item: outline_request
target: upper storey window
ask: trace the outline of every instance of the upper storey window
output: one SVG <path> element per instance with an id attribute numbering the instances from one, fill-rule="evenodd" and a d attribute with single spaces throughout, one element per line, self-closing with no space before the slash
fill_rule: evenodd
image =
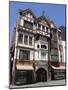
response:
<path id="1" fill-rule="evenodd" d="M 32 37 L 30 35 L 29 40 L 29 45 L 32 45 Z"/>
<path id="2" fill-rule="evenodd" d="M 27 46 L 28 42 L 28 36 L 26 34 L 24 37 L 24 44 L 26 44 Z"/>
<path id="3" fill-rule="evenodd" d="M 47 26 L 46 28 L 46 32 L 49 33 L 50 33 L 50 30 Z"/>
<path id="4" fill-rule="evenodd" d="M 47 49 L 47 46 L 45 45 L 41 45 L 41 48 L 46 49 Z"/>
<path id="5" fill-rule="evenodd" d="M 41 29 L 41 25 L 39 23 L 38 25 L 38 29 L 40 30 Z"/>
<path id="6" fill-rule="evenodd" d="M 45 30 L 45 26 L 42 26 L 42 30 Z"/>
<path id="7" fill-rule="evenodd" d="M 29 29 L 33 29 L 33 23 L 32 23 L 28 21 L 24 20 L 24 27 Z"/>
<path id="8" fill-rule="evenodd" d="M 21 43 L 22 43 L 23 39 L 23 34 L 19 33 L 18 38 L 18 42 Z"/>
<path id="9" fill-rule="evenodd" d="M 46 27 L 46 32 L 48 32 L 48 27 Z"/>

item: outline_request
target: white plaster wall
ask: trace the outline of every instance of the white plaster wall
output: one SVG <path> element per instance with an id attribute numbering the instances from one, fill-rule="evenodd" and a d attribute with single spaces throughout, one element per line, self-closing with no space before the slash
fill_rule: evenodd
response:
<path id="1" fill-rule="evenodd" d="M 23 26 L 24 24 L 24 20 L 22 18 L 20 21 L 20 25 Z"/>
<path id="2" fill-rule="evenodd" d="M 17 59 L 19 59 L 19 48 L 17 48 Z"/>
<path id="3" fill-rule="evenodd" d="M 47 62 L 48 58 L 48 43 L 44 44 L 47 46 L 47 49 L 43 50 L 45 49 L 41 49 L 41 44 L 42 44 L 44 43 L 40 42 L 40 40 L 39 40 L 35 42 L 35 51 L 36 49 L 35 54 L 35 60 L 46 60 Z M 43 52 L 44 50 L 45 56 L 41 56 L 41 52 Z M 37 48 L 37 45 L 39 45 L 39 48 Z"/>
<path id="4" fill-rule="evenodd" d="M 48 52 L 45 52 L 45 56 L 42 56 L 41 54 L 41 60 L 49 61 L 48 60 Z"/>
<path id="5" fill-rule="evenodd" d="M 38 51 L 35 51 L 35 60 L 40 60 L 41 58 L 40 54 L 42 54 Z"/>
<path id="6" fill-rule="evenodd" d="M 30 50 L 30 60 L 33 60 L 34 58 L 34 51 Z"/>
<path id="7" fill-rule="evenodd" d="M 23 19 L 24 20 L 31 21 L 33 24 L 34 20 L 33 16 L 29 13 L 22 17 Z M 27 18 L 28 16 L 28 20 Z"/>

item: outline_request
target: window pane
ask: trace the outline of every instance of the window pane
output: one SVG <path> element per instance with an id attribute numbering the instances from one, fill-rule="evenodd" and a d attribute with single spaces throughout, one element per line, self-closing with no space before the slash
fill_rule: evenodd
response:
<path id="1" fill-rule="evenodd" d="M 46 49 L 48 47 L 45 45 L 41 45 L 41 49 L 42 48 Z"/>
<path id="2" fill-rule="evenodd" d="M 28 21 L 24 21 L 24 27 L 29 29 L 33 29 L 33 23 L 32 23 Z"/>
<path id="3" fill-rule="evenodd" d="M 45 30 L 45 26 L 42 26 L 42 30 Z"/>
<path id="4" fill-rule="evenodd" d="M 19 59 L 23 59 L 23 52 L 24 51 L 20 50 L 19 57 Z"/>
<path id="5" fill-rule="evenodd" d="M 23 34 L 19 34 L 18 38 L 18 42 L 21 43 L 22 43 L 23 38 Z"/>
<path id="6" fill-rule="evenodd" d="M 28 42 L 28 36 L 26 34 L 24 37 L 24 44 L 26 44 L 27 46 Z"/>
<path id="7" fill-rule="evenodd" d="M 29 45 L 32 45 L 32 37 L 29 37 Z"/>
<path id="8" fill-rule="evenodd" d="M 20 49 L 19 58 L 20 59 L 25 60 L 29 60 L 30 52 L 29 51 L 21 50 Z"/>
<path id="9" fill-rule="evenodd" d="M 38 25 L 38 29 L 40 30 L 41 29 L 41 25 L 39 23 Z"/>
<path id="10" fill-rule="evenodd" d="M 37 48 L 39 48 L 39 45 L 37 45 Z"/>

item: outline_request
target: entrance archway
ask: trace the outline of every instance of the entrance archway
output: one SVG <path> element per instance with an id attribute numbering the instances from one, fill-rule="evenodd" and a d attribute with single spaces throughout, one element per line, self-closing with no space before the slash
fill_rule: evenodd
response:
<path id="1" fill-rule="evenodd" d="M 39 82 L 43 82 L 47 81 L 47 71 L 42 68 L 41 68 L 37 70 L 36 75 L 36 81 Z"/>

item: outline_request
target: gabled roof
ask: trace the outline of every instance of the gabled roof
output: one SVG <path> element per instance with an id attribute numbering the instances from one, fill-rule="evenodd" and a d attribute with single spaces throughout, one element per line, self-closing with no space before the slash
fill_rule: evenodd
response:
<path id="1" fill-rule="evenodd" d="M 47 22 L 48 26 L 50 26 L 50 22 L 45 16 L 41 16 L 37 18 L 38 23 L 39 22 L 43 20 Z"/>
<path id="2" fill-rule="evenodd" d="M 41 16 L 37 18 L 38 21 L 45 20 L 46 21 L 47 20 L 45 16 Z"/>
<path id="3" fill-rule="evenodd" d="M 52 20 L 50 22 L 55 26 L 53 27 L 57 28 L 54 22 Z"/>
<path id="4" fill-rule="evenodd" d="M 23 15 L 30 13 L 36 20 L 36 17 L 32 11 L 31 9 L 21 10 L 20 8 L 19 12 L 22 16 Z"/>

